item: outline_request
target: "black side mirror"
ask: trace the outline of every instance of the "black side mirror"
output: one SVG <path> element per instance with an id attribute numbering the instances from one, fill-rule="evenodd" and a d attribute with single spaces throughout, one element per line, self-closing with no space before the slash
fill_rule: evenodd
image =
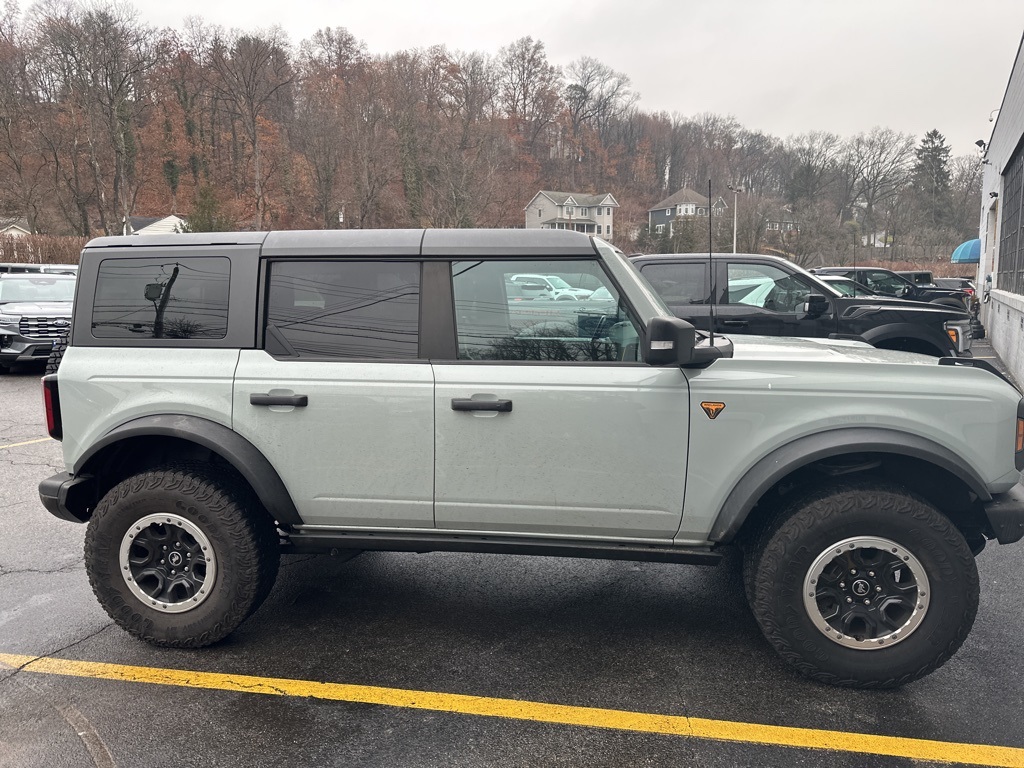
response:
<path id="1" fill-rule="evenodd" d="M 676 365 L 682 367 L 702 367 L 721 357 L 726 356 L 725 349 L 731 350 L 731 345 L 715 346 L 696 346 L 696 330 L 693 325 L 677 317 L 655 317 L 649 323 L 643 345 L 644 360 L 648 365 L 655 366 Z"/>
<path id="2" fill-rule="evenodd" d="M 803 313 L 806 318 L 813 319 L 819 317 L 828 311 L 830 305 L 828 298 L 823 295 L 811 293 L 807 296 L 803 305 Z"/>

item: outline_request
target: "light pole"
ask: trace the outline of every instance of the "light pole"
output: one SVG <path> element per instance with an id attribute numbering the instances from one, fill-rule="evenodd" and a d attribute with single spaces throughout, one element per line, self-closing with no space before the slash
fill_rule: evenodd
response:
<path id="1" fill-rule="evenodd" d="M 732 184 L 728 184 L 728 189 L 734 192 L 734 205 L 733 210 L 734 214 L 733 231 L 733 253 L 737 254 L 737 217 L 738 195 L 741 192 L 746 192 L 745 188 L 741 186 L 735 186 Z"/>

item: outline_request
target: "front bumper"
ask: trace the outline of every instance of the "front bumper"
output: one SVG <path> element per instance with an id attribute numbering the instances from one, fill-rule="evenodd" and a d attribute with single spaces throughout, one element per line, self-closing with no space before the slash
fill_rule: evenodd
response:
<path id="1" fill-rule="evenodd" d="M 1014 543 L 1024 538 L 1024 487 L 1019 483 L 1006 492 L 994 495 L 991 501 L 984 503 L 984 512 L 999 544 L 1005 544 Z"/>
<path id="2" fill-rule="evenodd" d="M 47 359 L 52 351 L 55 340 L 48 338 L 32 338 L 13 333 L 0 333 L 0 363 L 7 364 L 18 362 L 39 361 Z"/>
<path id="3" fill-rule="evenodd" d="M 61 519 L 73 522 L 86 522 L 97 502 L 96 486 L 95 479 L 88 475 L 73 476 L 65 471 L 52 476 L 39 483 L 39 493 L 42 504 L 53 515 Z"/>

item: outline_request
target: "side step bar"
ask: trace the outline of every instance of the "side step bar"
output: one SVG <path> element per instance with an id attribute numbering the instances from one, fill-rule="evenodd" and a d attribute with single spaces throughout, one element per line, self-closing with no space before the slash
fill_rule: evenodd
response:
<path id="1" fill-rule="evenodd" d="M 669 545 L 625 544 L 619 545 L 605 542 L 523 539 L 513 537 L 428 534 L 384 533 L 376 534 L 360 532 L 317 532 L 289 532 L 282 540 L 282 554 L 330 553 L 334 550 L 365 550 L 425 553 L 434 551 L 457 552 L 482 552 L 486 553 L 640 561 L 689 564 L 715 565 L 722 559 L 721 552 L 707 548 L 685 548 Z"/>

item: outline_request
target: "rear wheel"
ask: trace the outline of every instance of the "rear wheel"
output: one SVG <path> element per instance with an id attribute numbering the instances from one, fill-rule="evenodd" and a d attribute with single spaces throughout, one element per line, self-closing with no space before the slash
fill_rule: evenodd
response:
<path id="1" fill-rule="evenodd" d="M 748 560 L 745 577 L 753 610 L 764 634 L 783 658 L 804 674 L 821 682 L 864 688 L 895 687 L 927 675 L 947 661 L 967 637 L 977 612 L 979 593 L 978 573 L 969 546 L 952 523 L 928 504 L 897 487 L 881 483 L 856 483 L 839 488 L 823 489 L 800 500 L 763 536 L 760 551 Z"/>
<path id="2" fill-rule="evenodd" d="M 85 564 L 94 592 L 105 610 L 122 628 L 144 640 L 161 646 L 200 647 L 221 640 L 257 609 L 271 589 L 277 573 L 279 554 L 277 529 L 248 486 L 229 477 L 214 477 L 207 467 L 185 466 L 153 470 L 125 479 L 106 494 L 90 520 L 85 543 Z"/>

